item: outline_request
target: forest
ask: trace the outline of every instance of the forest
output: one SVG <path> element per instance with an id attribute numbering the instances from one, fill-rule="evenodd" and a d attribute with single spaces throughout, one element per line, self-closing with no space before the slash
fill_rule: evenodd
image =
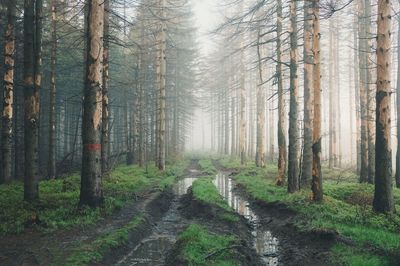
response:
<path id="1" fill-rule="evenodd" d="M 400 0 L 42 0 L 1 0 L 0 5 L 0 69 L 1 84 L 0 163 L 0 265 L 123 265 L 191 265 L 294 265 L 400 266 Z"/>

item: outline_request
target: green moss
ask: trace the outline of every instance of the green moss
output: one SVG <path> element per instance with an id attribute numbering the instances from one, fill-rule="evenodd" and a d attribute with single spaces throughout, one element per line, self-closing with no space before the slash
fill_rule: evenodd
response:
<path id="1" fill-rule="evenodd" d="M 144 215 L 140 215 L 135 217 L 132 221 L 123 227 L 111 232 L 101 235 L 96 239 L 90 243 L 86 243 L 79 246 L 67 260 L 66 264 L 71 266 L 76 265 L 86 265 L 90 263 L 100 261 L 108 250 L 115 248 L 124 244 L 128 241 L 129 232 L 133 230 L 143 222 L 145 221 Z"/>
<path id="2" fill-rule="evenodd" d="M 237 240 L 234 236 L 226 235 L 217 235 L 209 232 L 204 227 L 194 224 L 193 224 L 180 234 L 178 239 L 182 242 L 183 246 L 181 255 L 189 265 L 194 265 L 198 266 L 205 265 L 226 265 L 224 266 L 233 265 L 239 265 L 239 263 L 234 260 L 233 248 L 229 248 L 237 242 Z M 215 255 L 206 259 L 207 255 L 216 252 Z"/>

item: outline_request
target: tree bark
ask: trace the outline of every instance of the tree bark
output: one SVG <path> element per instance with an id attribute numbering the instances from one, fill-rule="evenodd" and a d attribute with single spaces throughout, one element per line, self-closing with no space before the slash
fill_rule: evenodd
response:
<path id="1" fill-rule="evenodd" d="M 312 148 L 313 154 L 312 187 L 311 185 L 312 193 L 312 197 L 314 201 L 321 202 L 323 199 L 323 186 L 322 182 L 321 159 L 321 150 L 322 144 L 321 137 L 322 139 L 321 130 L 321 82 L 320 84 L 321 76 L 321 64 L 320 60 L 321 56 L 320 51 L 320 40 L 321 36 L 320 31 L 319 0 L 313 0 L 314 17 L 313 28 L 314 37 L 313 39 L 314 61 L 313 78 L 314 100 L 314 108 L 313 131 L 313 146 Z"/>
<path id="2" fill-rule="evenodd" d="M 2 124 L 2 171 L 0 175 L 0 184 L 10 182 L 12 178 L 12 151 L 13 129 L 13 119 L 14 97 L 14 65 L 15 43 L 15 33 L 14 29 L 15 25 L 16 9 L 16 3 L 12 0 L 8 0 L 7 7 L 7 19 L 4 40 L 4 75 L 3 82 L 4 90 L 3 101 Z"/>
<path id="3" fill-rule="evenodd" d="M 165 14 L 165 7 L 166 3 L 165 0 L 160 0 L 161 16 L 161 22 L 159 44 L 159 55 L 158 53 L 159 67 L 158 79 L 159 89 L 159 113 L 158 144 L 158 160 L 157 165 L 159 170 L 165 170 L 165 161 L 166 149 L 165 144 L 166 122 L 166 60 L 166 35 Z"/>
<path id="4" fill-rule="evenodd" d="M 25 151 L 25 168 L 24 191 L 24 199 L 30 202 L 39 198 L 39 177 L 38 154 L 39 115 L 40 107 L 40 99 L 39 95 L 41 84 L 41 69 L 42 21 L 42 0 L 25 0 L 24 5 L 24 90 L 25 112 L 24 129 Z"/>
<path id="5" fill-rule="evenodd" d="M 110 113 L 109 104 L 108 88 L 109 74 L 109 28 L 110 0 L 104 0 L 104 27 L 103 62 L 103 73 L 102 80 L 103 78 L 102 95 L 102 117 L 101 152 L 101 164 L 102 174 L 106 176 L 108 175 L 110 168 L 109 164 L 110 146 L 109 114 Z"/>
<path id="6" fill-rule="evenodd" d="M 376 212 L 390 213 L 395 211 L 392 187 L 392 176 L 391 121 L 391 82 L 390 77 L 391 71 L 391 31 L 391 0 L 378 0 L 377 37 L 377 77 L 376 100 L 376 167 L 376 175 L 373 207 Z"/>
<path id="7" fill-rule="evenodd" d="M 304 0 L 304 46 L 303 50 L 304 64 L 304 132 L 303 156 L 301 176 L 301 186 L 305 187 L 309 185 L 312 174 L 312 167 L 313 155 L 312 151 L 313 139 L 312 129 L 313 125 L 313 68 L 314 65 L 313 50 L 313 15 L 312 0 Z"/>
<path id="8" fill-rule="evenodd" d="M 257 120 L 256 153 L 256 167 L 265 167 L 265 119 L 266 121 L 265 114 L 265 94 L 263 88 L 263 82 L 262 59 L 260 43 L 260 31 L 258 35 L 257 51 L 258 59 L 259 79 L 257 87 Z"/>
<path id="9" fill-rule="evenodd" d="M 277 48 L 276 46 L 277 54 L 277 69 L 276 71 L 278 87 L 278 150 L 279 154 L 278 159 L 278 174 L 276 180 L 276 184 L 281 187 L 285 182 L 286 162 L 287 156 L 286 139 L 284 131 L 285 131 L 285 110 L 284 99 L 283 86 L 282 61 L 282 46 L 281 42 L 282 28 L 282 19 L 283 21 L 282 12 L 282 0 L 277 0 Z"/>
<path id="10" fill-rule="evenodd" d="M 57 0 L 52 0 L 51 5 L 51 10 L 52 14 L 51 19 L 51 27 L 52 25 L 51 34 L 52 41 L 51 58 L 51 62 L 50 85 L 50 92 L 49 99 L 50 97 L 49 122 L 49 148 L 48 171 L 48 179 L 56 179 L 56 71 L 57 49 Z"/>
<path id="11" fill-rule="evenodd" d="M 82 131 L 83 152 L 82 159 L 81 187 L 80 196 L 80 206 L 85 205 L 93 207 L 101 205 L 103 201 L 102 183 L 101 150 L 102 112 L 102 99 L 103 73 L 104 69 L 103 60 L 104 6 L 104 1 L 100 0 L 88 0 L 87 30 L 86 35 L 88 39 L 86 50 L 86 74 L 84 96 L 84 109 Z"/>
<path id="12" fill-rule="evenodd" d="M 366 66 L 365 64 L 366 72 L 366 80 L 365 84 L 367 96 L 367 123 L 368 145 L 368 183 L 373 184 L 375 177 L 375 140 L 374 131 L 375 131 L 373 114 L 375 109 L 374 98 L 374 87 L 372 82 L 372 78 L 373 74 L 372 72 L 374 68 L 373 63 L 372 52 L 372 41 L 373 37 L 371 33 L 371 0 L 365 0 L 365 38 L 366 45 L 365 58 Z"/>
<path id="13" fill-rule="evenodd" d="M 364 27 L 365 27 L 365 10 L 364 1 L 360 0 L 358 4 L 359 4 L 359 57 L 360 84 L 359 82 L 360 90 L 360 118 L 361 122 L 360 151 L 361 156 L 360 175 L 360 182 L 368 182 L 368 124 L 367 117 L 368 119 L 367 106 L 367 99 L 366 76 L 366 64 L 367 66 L 366 58 L 364 54 L 367 49 L 366 44 L 366 39 Z"/>
<path id="14" fill-rule="evenodd" d="M 397 107 L 396 109 L 397 113 L 397 144 L 396 163 L 396 171 L 395 175 L 396 185 L 397 188 L 400 188 L 400 118 L 400 67 L 400 48 L 398 47 L 397 50 L 397 60 L 398 64 L 397 73 L 396 97 Z M 400 43 L 400 17 L 398 14 L 397 18 L 398 26 L 398 30 L 397 37 L 398 45 L 399 47 Z"/>
<path id="15" fill-rule="evenodd" d="M 291 0 L 290 5 L 290 26 L 289 30 L 290 36 L 290 100 L 289 123 L 289 141 L 288 164 L 288 192 L 293 193 L 299 190 L 299 147 L 298 114 L 298 75 L 297 71 L 298 65 L 298 56 L 297 33 L 297 4 L 296 0 Z"/>

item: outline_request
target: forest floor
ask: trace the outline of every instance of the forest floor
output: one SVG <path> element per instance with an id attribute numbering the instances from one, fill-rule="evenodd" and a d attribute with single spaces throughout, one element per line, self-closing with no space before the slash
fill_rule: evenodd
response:
<path id="1" fill-rule="evenodd" d="M 103 208 L 95 210 L 76 210 L 79 193 L 79 179 L 77 175 L 54 181 L 42 181 L 41 186 L 41 201 L 32 206 L 22 202 L 22 184 L 18 183 L 0 187 L 0 265 L 278 265 L 398 265 L 400 250 L 400 215 L 387 216 L 374 214 L 370 208 L 373 189 L 372 185 L 358 184 L 356 175 L 347 170 L 324 170 L 325 199 L 322 204 L 311 203 L 309 191 L 287 195 L 286 188 L 275 186 L 276 166 L 271 164 L 263 168 L 256 168 L 252 162 L 242 166 L 236 159 L 199 156 L 170 166 L 168 171 L 161 173 L 151 166 L 147 170 L 134 166 L 117 167 L 104 182 L 106 203 Z M 400 211 L 400 191 L 395 189 L 396 208 Z"/>
<path id="2" fill-rule="evenodd" d="M 268 220 L 268 228 L 280 239 L 282 256 L 281 260 L 284 264 L 295 265 L 305 257 L 321 259 L 321 263 L 300 263 L 296 265 L 400 265 L 400 214 L 387 215 L 377 214 L 372 211 L 373 185 L 358 183 L 358 177 L 350 169 L 333 169 L 323 168 L 324 186 L 324 201 L 320 204 L 312 203 L 310 190 L 306 189 L 294 194 L 288 194 L 285 187 L 278 187 L 274 184 L 277 173 L 276 165 L 268 164 L 264 169 L 256 168 L 252 162 L 242 166 L 238 160 L 226 157 L 215 162 L 216 166 L 230 171 L 232 179 L 236 182 L 236 188 L 246 194 L 254 209 Z M 400 189 L 394 189 L 396 209 L 400 211 Z"/>

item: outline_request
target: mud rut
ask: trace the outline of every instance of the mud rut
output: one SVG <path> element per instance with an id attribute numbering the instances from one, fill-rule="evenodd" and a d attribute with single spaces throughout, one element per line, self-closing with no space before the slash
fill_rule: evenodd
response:
<path id="1" fill-rule="evenodd" d="M 193 160 L 187 170 L 185 177 L 179 180 L 173 187 L 173 196 L 170 203 L 170 207 L 159 221 L 154 223 L 150 234 L 142 239 L 128 251 L 114 258 L 113 264 L 125 266 L 132 265 L 176 265 L 181 263 L 171 258 L 178 234 L 182 231 L 190 224 L 194 222 L 200 222 L 193 215 L 185 213 L 185 205 L 187 205 L 188 193 L 192 184 L 201 174 L 197 160 Z M 279 259 L 279 240 L 263 225 L 263 219 L 259 217 L 251 207 L 245 196 L 235 189 L 237 187 L 228 172 L 219 171 L 214 181 L 214 184 L 221 195 L 226 201 L 240 216 L 245 217 L 239 222 L 244 224 L 238 228 L 242 231 L 239 235 L 247 235 L 245 242 L 250 242 L 247 249 L 253 249 L 253 251 L 247 251 L 247 256 L 260 256 L 252 259 L 251 265 L 278 265 Z M 210 220 L 208 221 L 200 221 L 201 224 L 208 223 L 207 227 L 213 227 L 214 223 L 222 222 Z M 235 233 L 233 228 L 228 226 L 224 233 Z M 222 227 L 221 226 L 215 225 L 215 227 Z"/>

